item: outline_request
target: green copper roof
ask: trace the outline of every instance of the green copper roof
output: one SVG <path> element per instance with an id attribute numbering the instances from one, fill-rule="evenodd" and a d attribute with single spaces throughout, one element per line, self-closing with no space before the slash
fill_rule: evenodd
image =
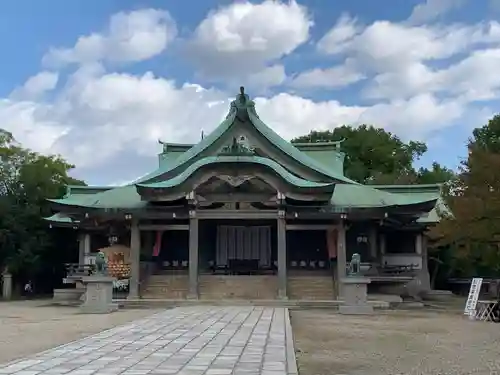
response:
<path id="1" fill-rule="evenodd" d="M 206 149 L 225 133 L 233 123 L 236 117 L 236 113 L 230 113 L 222 123 L 212 132 L 202 140 L 187 151 L 183 153 L 177 158 L 173 159 L 171 163 L 167 163 L 151 173 L 134 182 L 136 183 L 144 183 L 150 180 L 176 168 L 187 162 Z"/>
<path id="2" fill-rule="evenodd" d="M 301 164 L 327 176 L 336 180 L 348 183 L 357 184 L 359 183 L 344 176 L 343 172 L 327 167 L 299 150 L 291 143 L 283 139 L 263 122 L 259 117 L 255 111 L 255 109 L 252 105 L 248 110 L 249 119 L 259 132 L 278 148 Z"/>
<path id="3" fill-rule="evenodd" d="M 168 188 L 176 186 L 183 183 L 185 181 L 195 172 L 202 167 L 212 164 L 246 163 L 263 165 L 270 168 L 290 184 L 300 188 L 313 188 L 332 187 L 332 191 L 335 183 L 320 183 L 306 180 L 298 177 L 292 174 L 279 164 L 273 160 L 266 158 L 255 156 L 215 156 L 201 159 L 191 165 L 185 170 L 174 178 L 164 181 L 153 183 L 141 184 L 137 184 L 137 186 L 149 188 Z"/>
<path id="4" fill-rule="evenodd" d="M 75 195 L 77 194 L 82 195 L 86 195 L 93 194 L 105 191 L 114 188 L 114 186 L 96 186 L 76 185 L 67 185 L 66 188 L 66 196 Z"/>
<path id="5" fill-rule="evenodd" d="M 78 225 L 79 221 L 74 220 L 71 218 L 61 213 L 57 213 L 49 217 L 43 218 L 45 220 L 51 223 L 52 224 L 59 226 L 69 226 Z"/>
<path id="6" fill-rule="evenodd" d="M 429 202 L 439 199 L 439 194 L 435 194 L 431 196 L 405 195 L 391 193 L 364 185 L 337 184 L 335 188 L 334 193 L 331 200 L 331 204 L 338 207 L 360 207 L 373 208 L 380 207 L 401 206 Z"/>
<path id="7" fill-rule="evenodd" d="M 358 183 L 344 176 L 343 172 L 319 162 L 302 152 L 290 143 L 282 138 L 264 123 L 260 119 L 255 110 L 254 102 L 249 99 L 247 95 L 241 94 L 238 99 L 232 102 L 230 111 L 225 120 L 213 131 L 198 143 L 171 162 L 164 162 L 160 168 L 136 181 L 136 183 L 145 183 L 179 167 L 190 161 L 213 144 L 231 128 L 235 122 L 237 115 L 244 113 L 256 130 L 261 134 L 272 144 L 277 148 L 300 164 L 317 172 L 325 176 L 330 179 L 354 184 Z M 241 100 L 242 96 L 245 98 L 243 103 Z"/>
<path id="8" fill-rule="evenodd" d="M 410 196 L 416 199 L 432 199 L 437 197 L 436 206 L 429 212 L 421 215 L 417 221 L 418 223 L 427 224 L 436 223 L 440 221 L 440 213 L 450 214 L 450 211 L 443 199 L 441 197 L 441 192 L 442 184 L 420 184 L 418 185 L 373 185 L 374 187 L 391 193 L 395 195 Z"/>
<path id="9" fill-rule="evenodd" d="M 345 154 L 339 150 L 339 142 L 317 142 L 315 143 L 293 143 L 293 146 L 323 166 L 323 167 L 340 174 L 344 175 L 344 164 Z"/>
<path id="10" fill-rule="evenodd" d="M 54 222 L 70 224 L 73 223 L 73 220 L 69 217 L 61 213 L 57 213 L 47 218 L 44 218 L 45 220 Z"/>
<path id="11" fill-rule="evenodd" d="M 439 199 L 439 194 L 421 196 L 415 195 L 395 194 L 376 189 L 369 186 L 345 184 L 336 184 L 335 188 L 331 201 L 332 206 L 339 208 L 370 208 L 400 206 L 410 205 L 429 202 Z M 128 185 L 92 195 L 72 197 L 62 199 L 50 200 L 53 202 L 66 205 L 92 208 L 111 209 L 136 209 L 145 207 L 148 202 L 142 200 L 134 185 Z M 167 181 L 163 182 L 148 184 L 141 184 L 141 186 L 164 188 L 163 187 L 175 186 Z M 309 185 L 311 181 L 306 181 L 305 185 L 308 187 L 317 186 L 329 186 L 328 184 L 324 185 Z M 204 162 L 192 168 L 198 168 L 205 163 L 209 163 L 211 158 L 209 160 L 201 159 Z M 296 180 L 294 182 L 298 184 L 304 183 Z M 188 173 L 182 177 L 183 178 L 187 177 Z M 175 185 L 181 181 L 174 182 Z"/>
<path id="12" fill-rule="evenodd" d="M 170 188 L 183 183 L 197 170 L 211 164 L 224 163 L 250 163 L 262 165 L 270 169 L 294 187 L 318 189 L 333 193 L 331 200 L 332 208 L 365 208 L 388 207 L 411 205 L 436 201 L 440 195 L 439 185 L 400 186 L 396 185 L 372 186 L 365 186 L 345 177 L 342 168 L 344 154 L 338 150 L 337 144 L 298 144 L 297 147 L 283 139 L 264 123 L 256 113 L 254 104 L 243 91 L 231 105 L 230 111 L 225 120 L 212 132 L 195 145 L 162 143 L 165 151 L 160 155 L 160 167 L 155 171 L 139 179 L 133 184 L 121 187 L 92 187 L 70 186 L 65 198 L 50 201 L 63 205 L 101 209 L 139 209 L 149 204 L 140 197 L 137 188 Z M 311 181 L 297 176 L 274 160 L 266 157 L 251 155 L 242 156 L 230 155 L 208 156 L 202 153 L 214 144 L 234 126 L 243 122 L 250 126 L 275 148 L 294 160 L 296 164 L 315 172 L 316 179 L 324 182 Z M 175 170 L 178 174 L 167 179 L 165 174 Z M 434 220 L 432 211 L 426 218 L 422 216 L 420 220 Z"/>
<path id="13" fill-rule="evenodd" d="M 126 186 L 116 188 L 92 195 L 84 197 L 76 197 L 74 198 L 70 197 L 62 199 L 53 199 L 49 201 L 59 204 L 72 206 L 107 209 L 135 209 L 144 207 L 147 203 L 146 201 L 142 201 L 134 185 L 128 185 Z"/>

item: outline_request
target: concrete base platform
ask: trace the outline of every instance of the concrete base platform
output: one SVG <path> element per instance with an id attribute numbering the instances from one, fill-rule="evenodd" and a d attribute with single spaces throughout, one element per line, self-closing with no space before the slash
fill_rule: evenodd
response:
<path id="1" fill-rule="evenodd" d="M 64 288 L 60 289 L 54 289 L 53 294 L 53 301 L 55 304 L 66 305 L 73 305 L 77 303 L 81 303 L 81 297 L 85 292 L 85 288 Z"/>
<path id="2" fill-rule="evenodd" d="M 372 305 L 366 304 L 368 305 L 357 306 L 353 306 L 343 305 L 339 307 L 339 312 L 340 314 L 349 315 L 368 315 L 373 314 L 374 310 Z"/>
<path id="3" fill-rule="evenodd" d="M 186 306 L 250 306 L 273 307 L 280 307 L 292 309 L 299 309 L 303 308 L 316 309 L 338 309 L 344 302 L 340 300 L 325 300 L 327 301 L 318 300 L 241 300 L 230 299 L 224 300 L 188 300 L 184 299 L 180 300 L 164 299 L 116 299 L 112 302 L 119 304 L 120 308 L 164 308 Z M 390 304 L 386 301 L 370 300 L 367 303 L 375 309 L 386 309 L 390 308 Z"/>
<path id="4" fill-rule="evenodd" d="M 116 303 L 110 303 L 112 304 L 90 306 L 86 305 L 81 305 L 80 308 L 80 312 L 86 314 L 108 314 L 119 310 L 119 305 Z"/>

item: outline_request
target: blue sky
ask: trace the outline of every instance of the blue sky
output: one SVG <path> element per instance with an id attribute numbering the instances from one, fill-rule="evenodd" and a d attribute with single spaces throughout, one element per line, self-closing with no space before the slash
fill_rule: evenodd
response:
<path id="1" fill-rule="evenodd" d="M 195 2 L 168 0 L 47 1 L 5 0 L 0 3 L 0 47 L 3 52 L 0 74 L 0 125 L 13 132 L 20 142 L 38 151 L 60 153 L 77 166 L 76 175 L 94 183 L 125 181 L 154 168 L 158 149 L 155 143 L 158 137 L 171 141 L 197 141 L 201 130 L 211 131 L 227 111 L 229 98 L 234 96 L 240 84 L 245 84 L 250 94 L 257 98 L 257 109 L 266 122 L 287 139 L 313 129 L 330 129 L 342 123 L 369 123 L 386 128 L 403 138 L 425 140 L 431 148 L 419 164 L 427 165 L 436 160 L 454 168 L 465 154 L 464 144 L 472 129 L 485 123 L 498 107 L 500 81 L 495 70 L 500 64 L 500 0 L 361 0 L 339 1 L 316 0 L 251 2 L 199 0 Z"/>

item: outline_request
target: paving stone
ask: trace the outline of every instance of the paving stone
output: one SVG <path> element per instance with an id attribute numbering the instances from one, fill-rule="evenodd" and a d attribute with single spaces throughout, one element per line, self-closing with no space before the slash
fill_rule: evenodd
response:
<path id="1" fill-rule="evenodd" d="M 287 309 L 278 308 L 248 307 L 189 307 L 172 309 L 144 319 L 138 320 L 38 354 L 0 366 L 0 375 L 95 375 L 165 375 L 169 374 L 190 375 L 287 375 L 287 344 L 292 345 L 286 335 Z"/>

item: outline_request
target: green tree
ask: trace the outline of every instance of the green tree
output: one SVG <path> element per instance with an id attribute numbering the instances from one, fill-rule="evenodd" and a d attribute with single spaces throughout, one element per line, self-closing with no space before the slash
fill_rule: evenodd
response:
<path id="1" fill-rule="evenodd" d="M 17 143 L 11 133 L 0 130 L 0 266 L 8 268 L 18 282 L 22 282 L 27 278 L 31 278 L 46 271 L 48 260 L 53 258 L 54 250 L 52 246 L 54 239 L 46 222 L 42 218 L 51 214 L 50 208 L 45 199 L 63 196 L 65 189 L 65 184 L 82 184 L 84 183 L 69 177 L 68 173 L 73 167 L 58 156 L 47 156 L 39 154 L 23 147 Z"/>
<path id="2" fill-rule="evenodd" d="M 453 213 L 453 217 L 443 217 L 441 221 L 430 233 L 435 240 L 435 246 L 452 246 L 454 256 L 462 267 L 461 271 L 466 275 L 495 276 L 500 276 L 500 142 L 500 116 L 495 116 L 484 126 L 474 129 L 468 144 L 468 158 L 462 163 L 458 177 L 454 182 L 447 200 L 448 205 Z"/>
<path id="3" fill-rule="evenodd" d="M 456 177 L 456 173 L 452 170 L 448 168 L 443 166 L 434 161 L 430 169 L 421 167 L 416 173 L 417 177 L 417 183 L 422 184 L 426 184 L 441 183 L 453 181 Z"/>
<path id="4" fill-rule="evenodd" d="M 354 127 L 344 125 L 331 131 L 314 131 L 291 141 L 295 143 L 314 142 L 326 142 L 344 140 L 341 145 L 342 151 L 346 154 L 345 165 L 345 175 L 356 181 L 371 184 L 407 184 L 444 182 L 453 176 L 453 172 L 435 162 L 431 169 L 422 168 L 416 172 L 412 164 L 421 157 L 428 149 L 424 142 L 410 141 L 406 143 L 393 134 L 383 129 L 365 125 Z"/>

